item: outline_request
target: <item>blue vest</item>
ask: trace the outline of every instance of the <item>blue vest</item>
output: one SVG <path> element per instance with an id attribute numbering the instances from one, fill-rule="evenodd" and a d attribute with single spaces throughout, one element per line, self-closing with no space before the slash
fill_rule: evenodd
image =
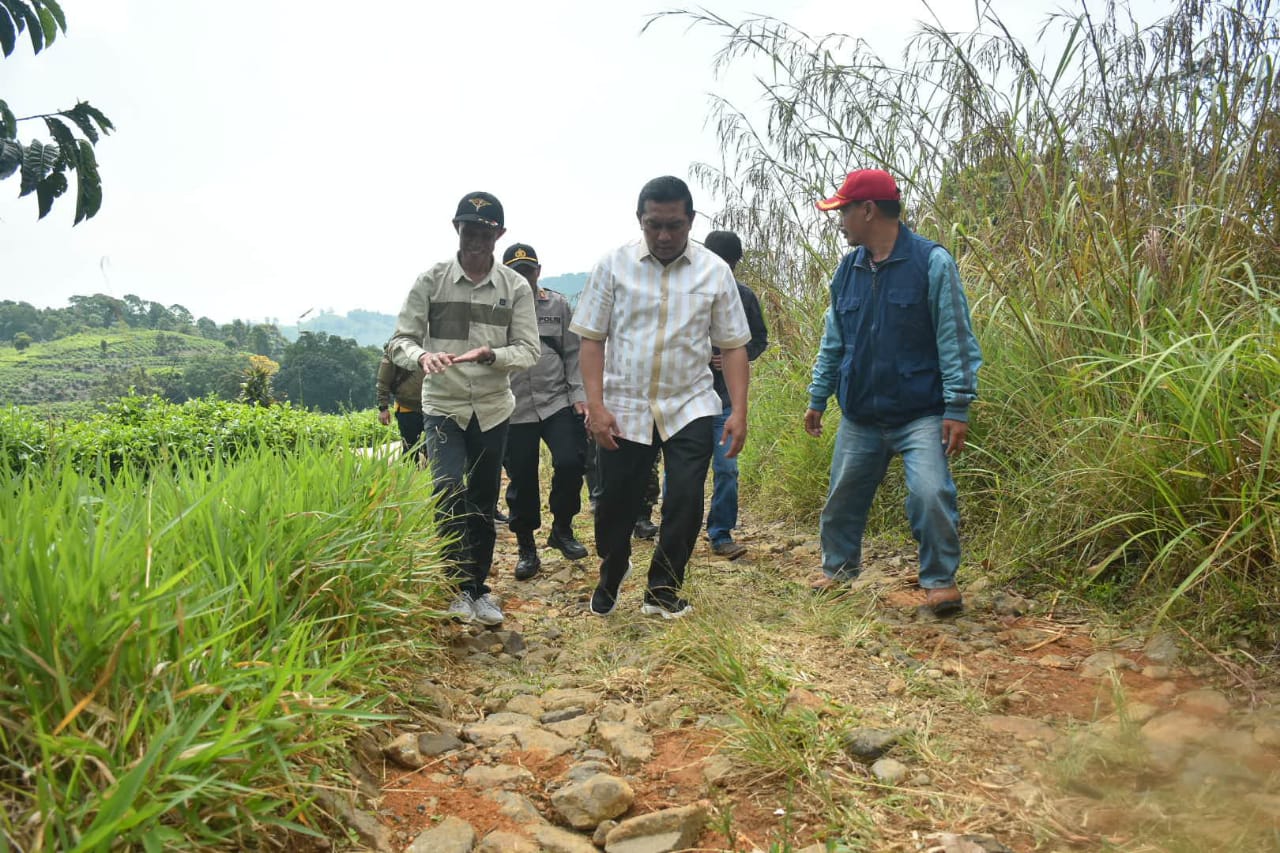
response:
<path id="1" fill-rule="evenodd" d="M 896 427 L 926 415 L 941 415 L 945 410 L 940 364 L 929 297 L 929 254 L 939 245 L 912 232 L 903 224 L 889 257 L 872 269 L 868 250 L 862 246 L 844 258 L 832 282 L 832 297 L 844 344 L 837 395 L 844 416 L 856 422 Z"/>

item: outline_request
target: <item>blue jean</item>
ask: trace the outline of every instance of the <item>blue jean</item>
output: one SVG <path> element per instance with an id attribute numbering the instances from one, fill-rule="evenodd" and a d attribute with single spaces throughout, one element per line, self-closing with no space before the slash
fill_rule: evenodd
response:
<path id="1" fill-rule="evenodd" d="M 819 522 L 823 572 L 830 578 L 847 579 L 859 574 L 862 541 L 871 502 L 895 453 L 902 456 L 908 493 L 906 511 L 913 536 L 919 545 L 919 584 L 926 589 L 953 586 L 960 558 L 957 494 L 942 443 L 942 416 L 927 416 L 894 428 L 856 423 L 842 416 L 836 438 L 831 467 L 830 490 Z"/>
<path id="2" fill-rule="evenodd" d="M 713 437 L 715 442 L 712 460 L 713 487 L 711 500 L 706 522 L 708 538 L 713 545 L 732 542 L 732 530 L 736 527 L 738 516 L 738 482 L 739 476 L 737 459 L 726 457 L 730 445 L 719 443 L 725 423 L 732 413 L 732 406 L 725 405 L 721 414 L 714 416 L 712 420 Z"/>

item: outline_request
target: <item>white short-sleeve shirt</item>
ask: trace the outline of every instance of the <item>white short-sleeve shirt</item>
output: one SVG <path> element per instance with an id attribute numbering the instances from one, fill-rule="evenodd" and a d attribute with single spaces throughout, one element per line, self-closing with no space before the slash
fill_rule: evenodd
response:
<path id="1" fill-rule="evenodd" d="M 699 244 L 690 242 L 683 254 L 664 267 L 641 239 L 610 252 L 595 265 L 575 310 L 571 330 L 586 339 L 605 341 L 604 404 L 615 416 L 623 439 L 644 444 L 651 444 L 654 428 L 664 441 L 697 418 L 719 414 L 723 406 L 714 389 L 710 363 L 713 345 L 725 349 L 744 346 L 751 337 L 732 271 L 722 259 Z"/>

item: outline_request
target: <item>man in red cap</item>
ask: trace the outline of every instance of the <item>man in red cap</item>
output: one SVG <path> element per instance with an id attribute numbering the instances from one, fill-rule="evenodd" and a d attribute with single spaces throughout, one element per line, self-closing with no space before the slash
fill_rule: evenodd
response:
<path id="1" fill-rule="evenodd" d="M 892 176 L 879 169 L 851 171 L 835 196 L 815 203 L 820 210 L 837 212 L 846 241 L 856 249 L 843 258 L 830 286 L 831 302 L 809 390 L 810 402 L 803 421 L 807 433 L 820 437 L 827 400 L 835 393 L 842 411 L 833 454 L 829 493 L 820 520 L 823 575 L 812 584 L 817 591 L 839 588 L 858 575 L 867 513 L 893 455 L 902 455 L 908 492 L 907 515 L 919 549 L 919 583 L 927 592 L 926 606 L 938 617 L 959 613 L 963 600 L 954 580 L 960 559 L 956 490 L 947 461 L 965 447 L 969 406 L 976 396 L 981 353 L 971 327 L 968 305 L 953 257 L 941 246 L 917 235 L 900 222 L 900 193 Z"/>

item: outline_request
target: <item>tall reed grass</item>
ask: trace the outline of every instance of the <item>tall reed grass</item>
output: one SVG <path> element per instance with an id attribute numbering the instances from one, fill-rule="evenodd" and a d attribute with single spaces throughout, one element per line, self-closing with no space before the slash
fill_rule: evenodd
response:
<path id="1" fill-rule="evenodd" d="M 716 226 L 738 229 L 751 250 L 746 273 L 782 316 L 783 342 L 756 374 L 753 411 L 772 422 L 775 399 L 794 407 L 821 323 L 827 277 L 840 256 L 835 230 L 811 208 L 853 167 L 884 167 L 902 177 L 912 226 L 949 246 L 961 264 L 986 358 L 968 454 L 957 464 L 971 563 L 1103 594 L 1111 602 L 1134 601 L 1147 617 L 1177 614 L 1213 632 L 1277 644 L 1275 601 L 1280 600 L 1280 480 L 1276 467 L 1280 349 L 1280 187 L 1276 61 L 1280 24 L 1269 0 L 1182 2 L 1159 21 L 1140 24 L 1123 5 L 1083 3 L 1049 16 L 1034 42 L 1021 41 L 988 5 L 968 33 L 923 24 L 898 63 L 884 60 L 863 40 L 837 34 L 815 39 L 769 17 L 732 22 L 703 11 L 672 13 L 724 33 L 718 67 L 745 65 L 760 72 L 769 112 L 761 120 L 719 100 L 714 110 L 724 161 L 696 166 L 695 173 L 727 202 Z M 797 515 L 812 517 L 822 490 L 787 468 L 811 454 L 800 431 L 769 428 L 770 451 L 756 456 L 746 484 L 773 507 L 785 499 Z"/>
<path id="2" fill-rule="evenodd" d="M 387 662 L 431 651 L 429 625 L 445 595 L 428 480 L 412 468 L 300 442 L 287 450 L 241 446 L 233 461 L 191 453 L 83 473 L 70 447 L 0 476 L 0 846 L 26 850 L 179 849 L 251 849 L 273 844 L 289 847 L 295 834 L 314 834 L 325 820 L 314 799 L 321 789 L 349 787 L 343 740 L 385 711 Z"/>

